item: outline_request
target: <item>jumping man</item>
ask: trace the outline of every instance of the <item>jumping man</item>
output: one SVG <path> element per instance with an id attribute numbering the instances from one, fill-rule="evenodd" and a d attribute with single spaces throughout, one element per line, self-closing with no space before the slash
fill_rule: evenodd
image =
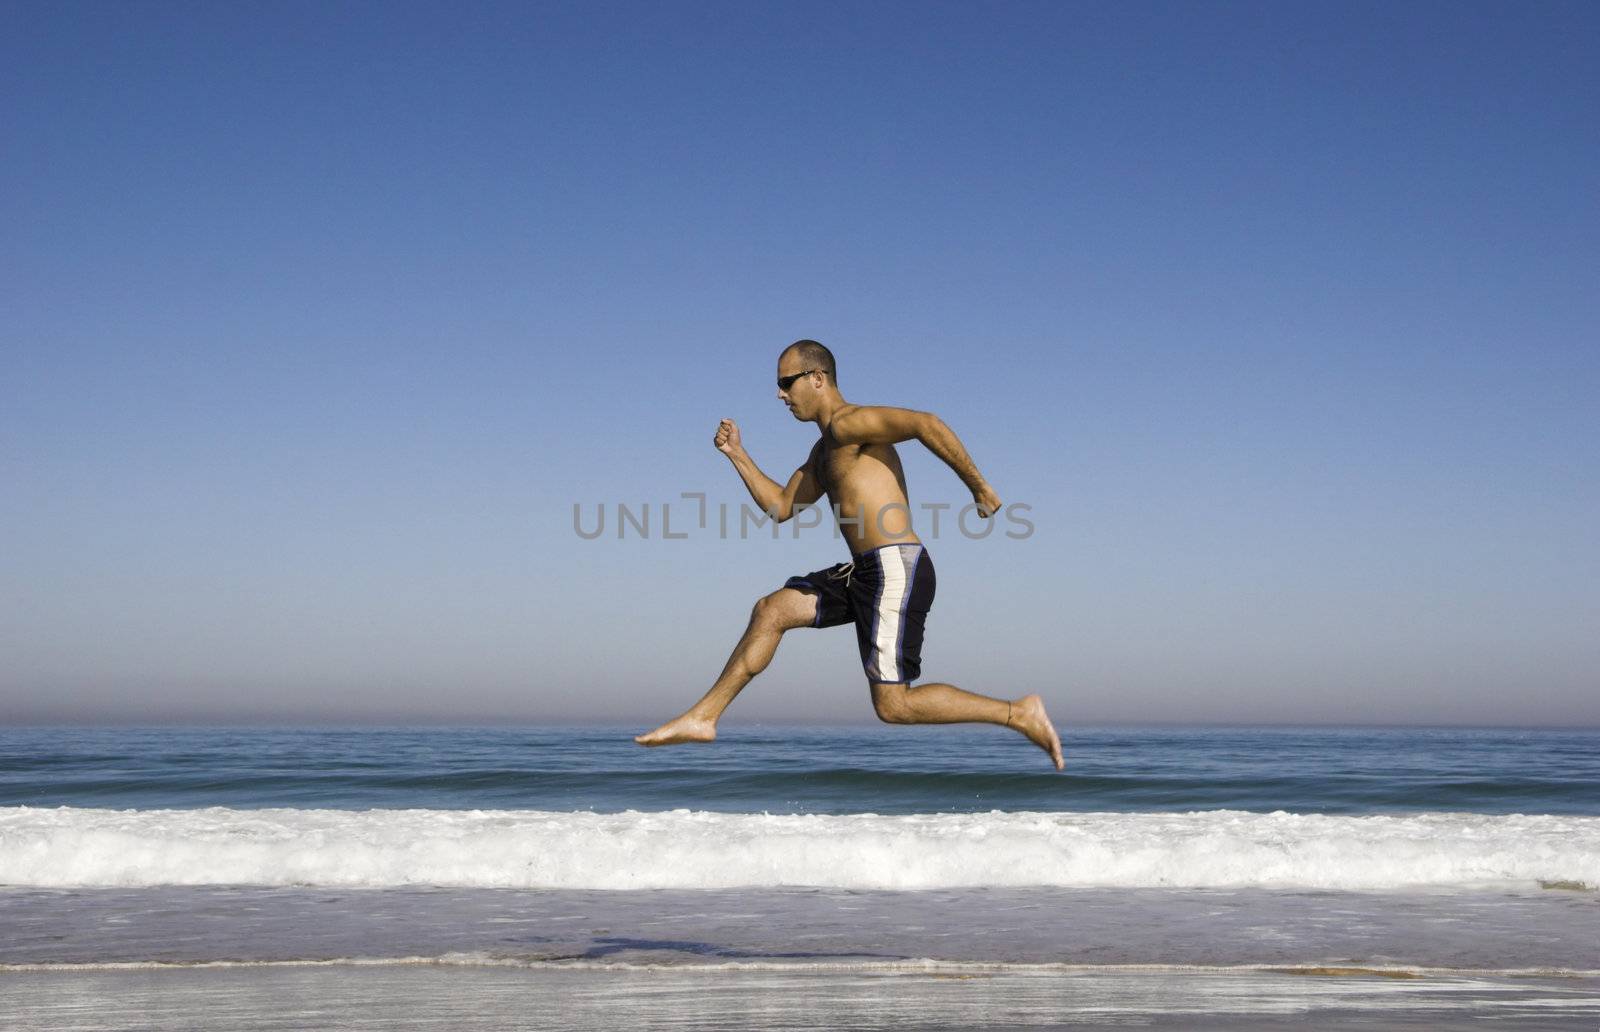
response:
<path id="1" fill-rule="evenodd" d="M 829 627 L 853 622 L 877 716 L 894 724 L 985 722 L 1012 728 L 1047 752 L 1058 771 L 1064 767 L 1059 739 L 1038 694 L 1007 702 L 936 682 L 913 686 L 919 675 L 924 622 L 935 595 L 935 574 L 929 555 L 911 528 L 904 475 L 894 444 L 916 439 L 952 468 L 971 491 L 980 517 L 991 518 L 1002 504 L 953 432 L 934 414 L 905 409 L 850 404 L 839 393 L 833 354 L 817 341 L 800 340 L 780 353 L 777 370 L 778 397 L 798 420 L 817 424 L 821 437 L 784 487 L 763 474 L 742 446 L 738 428 L 732 420 L 721 420 L 714 445 L 731 460 L 757 504 L 782 523 L 826 493 L 845 535 L 853 561 L 795 578 L 757 601 L 748 626 L 715 684 L 687 712 L 634 740 L 646 746 L 713 741 L 719 717 L 747 683 L 768 666 L 785 631 L 803 627 Z"/>

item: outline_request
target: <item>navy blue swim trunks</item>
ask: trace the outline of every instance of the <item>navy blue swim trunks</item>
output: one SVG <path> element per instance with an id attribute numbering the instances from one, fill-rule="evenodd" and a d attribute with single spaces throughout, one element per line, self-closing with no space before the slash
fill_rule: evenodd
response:
<path id="1" fill-rule="evenodd" d="M 819 595 L 815 627 L 830 627 L 854 622 L 862 661 L 869 682 L 910 684 L 920 676 L 920 654 L 926 617 L 934 599 L 936 579 L 932 561 L 921 544 L 892 544 L 863 552 L 851 562 L 787 579 L 784 587 L 813 590 Z"/>

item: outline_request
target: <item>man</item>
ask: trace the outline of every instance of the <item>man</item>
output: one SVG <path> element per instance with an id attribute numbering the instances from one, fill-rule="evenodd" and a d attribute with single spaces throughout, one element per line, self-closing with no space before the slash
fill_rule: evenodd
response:
<path id="1" fill-rule="evenodd" d="M 784 487 L 764 475 L 743 448 L 735 422 L 722 419 L 713 442 L 732 462 L 756 502 L 781 523 L 826 493 L 848 542 L 853 562 L 789 579 L 783 587 L 757 601 L 748 626 L 717 681 L 686 713 L 634 739 L 643 746 L 713 741 L 718 718 L 746 684 L 769 665 L 784 631 L 802 627 L 827 627 L 853 622 L 877 716 L 890 723 L 986 722 L 1013 728 L 1048 753 L 1057 770 L 1064 767 L 1059 739 L 1037 694 L 1006 702 L 943 683 L 917 684 L 924 622 L 933 600 L 936 579 L 930 558 L 912 529 L 904 475 L 894 444 L 917 439 L 952 468 L 971 491 L 980 516 L 990 519 L 1002 504 L 953 432 L 936 415 L 912 410 L 849 404 L 839 393 L 833 354 L 817 341 L 801 340 L 782 351 L 778 365 L 778 396 L 798 420 L 816 423 L 821 437 Z"/>

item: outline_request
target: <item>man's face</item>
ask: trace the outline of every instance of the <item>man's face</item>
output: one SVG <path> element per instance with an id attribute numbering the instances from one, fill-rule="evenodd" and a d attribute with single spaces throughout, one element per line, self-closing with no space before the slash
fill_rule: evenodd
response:
<path id="1" fill-rule="evenodd" d="M 808 373 L 792 381 L 787 388 L 782 386 L 782 381 L 803 372 L 806 368 L 799 356 L 785 355 L 779 360 L 777 372 L 779 382 L 777 397 L 787 405 L 796 419 L 802 421 L 812 418 L 819 392 L 816 382 L 818 376 Z"/>

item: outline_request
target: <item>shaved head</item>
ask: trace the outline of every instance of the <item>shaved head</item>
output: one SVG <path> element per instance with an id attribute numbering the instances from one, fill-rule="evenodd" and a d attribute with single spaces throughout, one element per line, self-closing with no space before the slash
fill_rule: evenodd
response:
<path id="1" fill-rule="evenodd" d="M 780 356 L 780 361 L 792 357 L 798 360 L 800 370 L 819 370 L 826 373 L 830 381 L 837 385 L 836 367 L 834 357 L 828 348 L 815 340 L 802 339 L 788 346 Z"/>

